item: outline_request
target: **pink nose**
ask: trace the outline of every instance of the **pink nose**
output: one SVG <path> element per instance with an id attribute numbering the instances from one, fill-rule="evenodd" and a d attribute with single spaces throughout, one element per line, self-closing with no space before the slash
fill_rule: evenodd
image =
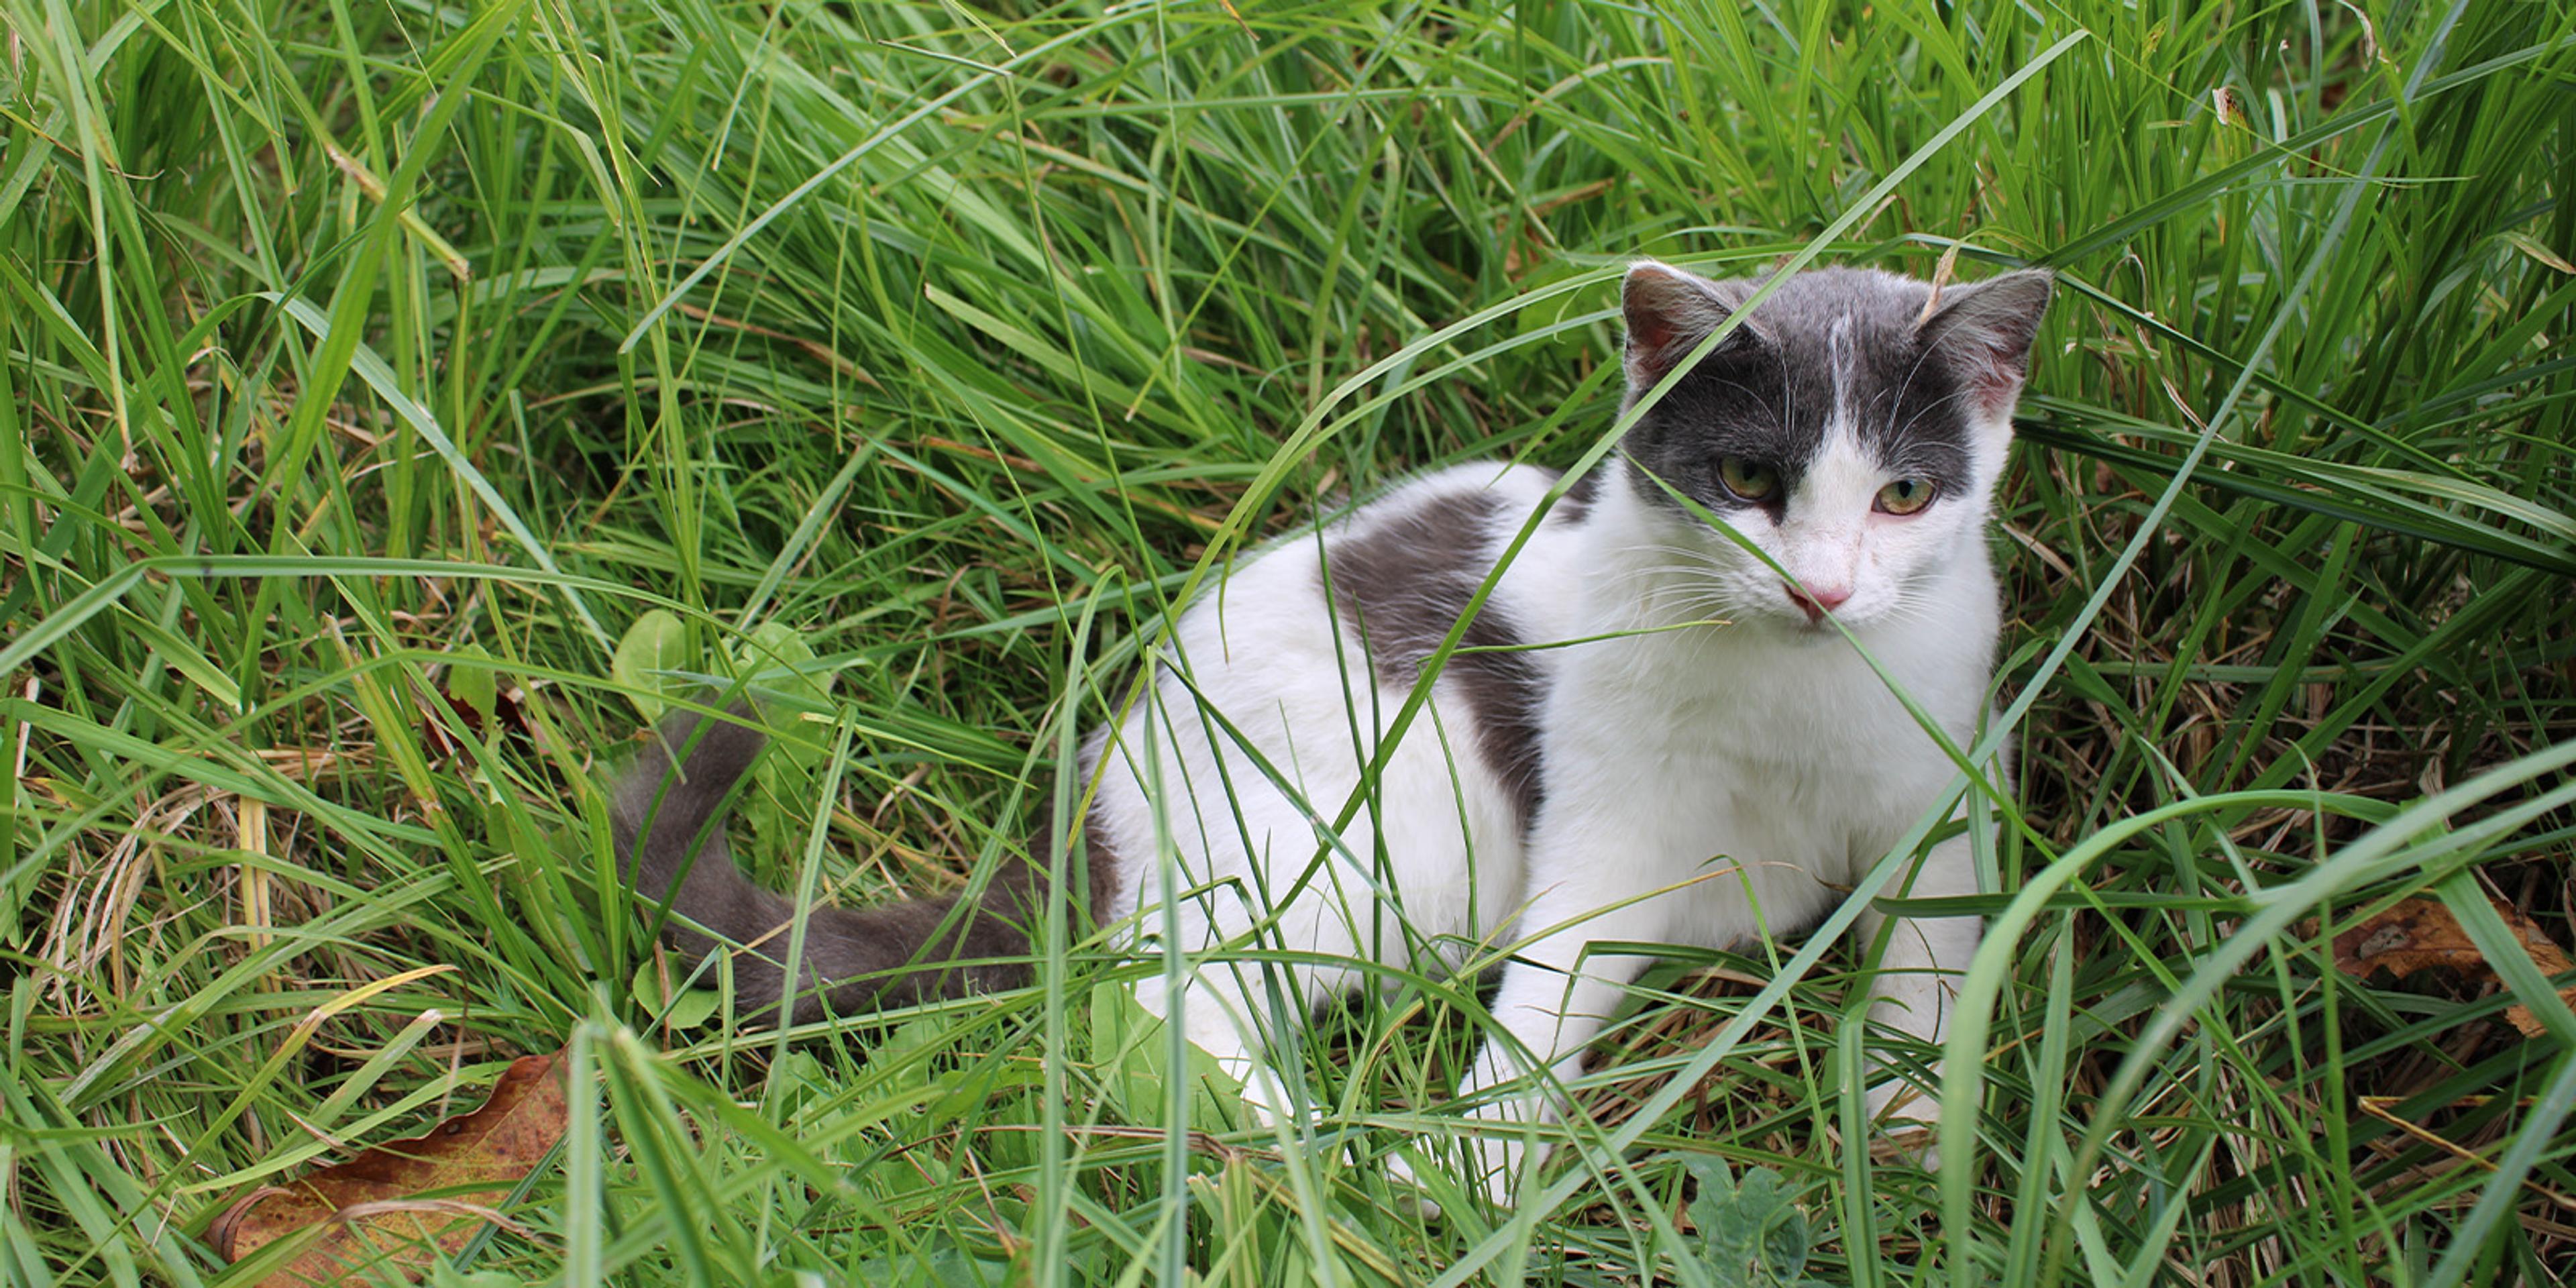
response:
<path id="1" fill-rule="evenodd" d="M 1851 593 L 1849 587 L 1834 587 L 1811 585 L 1802 590 L 1798 586 L 1783 582 L 1784 587 L 1790 599 L 1803 610 L 1811 624 L 1849 599 Z"/>

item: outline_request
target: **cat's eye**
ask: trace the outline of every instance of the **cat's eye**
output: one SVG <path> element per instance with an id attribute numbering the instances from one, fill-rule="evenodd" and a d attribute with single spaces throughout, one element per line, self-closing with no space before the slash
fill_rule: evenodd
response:
<path id="1" fill-rule="evenodd" d="M 1725 457 L 1719 461 L 1719 478 L 1723 487 L 1736 498 L 1748 502 L 1760 502 L 1768 499 L 1779 489 L 1779 475 L 1772 467 L 1738 457 Z"/>
<path id="2" fill-rule="evenodd" d="M 1901 516 L 1914 514 L 1928 505 L 1935 492 L 1930 481 L 1917 478 L 1900 478 L 1884 486 L 1876 495 L 1875 508 L 1884 513 Z"/>

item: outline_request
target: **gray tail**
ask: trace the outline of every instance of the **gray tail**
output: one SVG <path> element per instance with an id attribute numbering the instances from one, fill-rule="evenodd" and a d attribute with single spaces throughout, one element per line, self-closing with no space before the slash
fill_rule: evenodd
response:
<path id="1" fill-rule="evenodd" d="M 726 801 L 765 744 L 747 705 L 737 703 L 718 721 L 682 711 L 665 720 L 655 742 L 611 789 L 610 810 L 616 850 L 626 879 L 639 896 L 670 911 L 666 937 L 692 959 L 731 950 L 736 1019 L 773 1019 L 788 985 L 786 963 L 795 914 L 794 901 L 749 882 L 734 864 L 724 831 Z M 1013 857 L 992 878 L 975 907 L 960 909 L 955 895 L 864 909 L 815 907 L 808 916 L 788 1021 L 800 1024 L 882 1008 L 1023 985 L 1030 980 L 1031 929 L 1045 914 L 1049 881 L 1043 866 Z M 1094 845 L 1094 903 L 1106 899 L 1104 848 Z"/>

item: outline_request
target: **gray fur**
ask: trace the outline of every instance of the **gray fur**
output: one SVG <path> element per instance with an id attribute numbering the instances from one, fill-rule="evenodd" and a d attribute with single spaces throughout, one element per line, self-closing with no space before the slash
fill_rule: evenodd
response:
<path id="1" fill-rule="evenodd" d="M 766 744 L 747 705 L 735 704 L 722 719 L 705 722 L 685 711 L 666 719 L 653 744 L 610 790 L 613 838 L 626 881 L 651 904 L 669 903 L 668 941 L 694 959 L 731 949 L 737 1020 L 774 1018 L 787 976 L 782 964 L 794 914 L 794 902 L 749 882 L 733 863 L 723 829 L 726 799 Z M 1006 858 L 974 908 L 960 912 L 957 895 L 903 901 L 870 909 L 813 908 L 808 921 L 789 1022 L 799 1024 L 973 992 L 1019 987 L 1030 981 L 1031 928 L 1044 917 L 1050 888 L 1046 860 L 1035 855 L 1032 862 Z M 1088 836 L 1090 903 L 1095 919 L 1115 891 L 1115 859 L 1096 829 Z M 685 757 L 675 774 L 671 750 Z"/>
<path id="2" fill-rule="evenodd" d="M 1460 617 L 1495 563 L 1494 500 L 1478 493 L 1460 493 L 1438 497 L 1416 511 L 1395 516 L 1326 546 L 1325 571 L 1342 625 L 1362 640 L 1379 686 L 1409 687 Z M 1441 670 L 1475 714 L 1478 752 L 1510 790 L 1521 826 L 1526 827 L 1540 799 L 1539 670 L 1525 653 L 1512 651 L 1524 642 L 1504 609 L 1489 600 L 1460 638 L 1460 648 L 1497 651 L 1453 652 Z M 1577 503 L 1571 492 L 1559 502 L 1558 513 Z"/>

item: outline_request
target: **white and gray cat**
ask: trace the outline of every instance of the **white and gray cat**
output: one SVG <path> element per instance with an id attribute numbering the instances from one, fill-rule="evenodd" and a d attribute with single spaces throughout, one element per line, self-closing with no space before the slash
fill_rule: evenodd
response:
<path id="1" fill-rule="evenodd" d="M 1088 738 L 1076 773 L 1105 772 L 1085 829 L 1091 911 L 1145 950 L 1189 953 L 1179 996 L 1150 976 L 1136 994 L 1239 1078 L 1257 1109 L 1285 1116 L 1293 1101 L 1263 1053 L 1291 1049 L 1292 1028 L 1371 977 L 1339 959 L 1410 968 L 1425 951 L 1453 966 L 1508 946 L 1489 1036 L 1460 1089 L 1477 1119 L 1508 1125 L 1554 1115 L 1553 1095 L 1648 959 L 1589 946 L 1662 942 L 1721 948 L 1814 922 L 1941 800 L 1955 766 L 1842 634 L 1847 630 L 1955 743 L 1966 744 L 1987 712 L 2000 609 L 1985 532 L 2029 349 L 2052 288 L 2043 270 L 1943 288 L 1882 272 L 1833 268 L 1790 276 L 1636 422 L 1615 454 L 1557 503 L 1505 571 L 1431 686 L 1428 706 L 1390 749 L 1377 736 L 1557 476 L 1537 467 L 1472 463 L 1423 476 L 1246 561 L 1184 614 L 1155 653 L 1156 682 L 1121 722 Z M 762 744 L 747 725 L 679 718 L 654 750 L 615 789 L 616 842 L 640 893 L 670 903 L 677 942 L 694 954 L 732 947 L 741 1016 L 776 1015 L 792 904 L 744 879 L 722 846 L 722 802 Z M 1047 899 L 1040 865 L 1012 864 L 964 911 L 951 900 L 812 912 L 790 1014 L 798 1022 L 1028 980 L 1029 934 Z M 1631 406 L 1748 300 L 1756 287 L 1643 261 L 1624 279 L 1625 373 Z M 1875 978 L 1872 1019 L 1934 1041 L 1981 927 L 1967 916 L 1895 925 Z M 1971 841 L 1961 833 L 1932 846 L 1909 879 L 1914 897 L 1974 893 Z M 1509 1129 L 1479 1146 L 1488 1194 L 1506 1203 L 1528 1158 Z M 1928 1124 L 1934 1100 L 1886 1075 L 1868 1094 L 1871 1114 Z M 1382 769 L 1356 820 L 1326 845 L 1325 828 L 1381 756 Z M 1216 950 L 1245 943 L 1290 950 L 1256 966 Z M 1676 492 L 1726 521 L 1732 538 L 1687 511 Z M 1555 1072 L 1491 1096 L 1537 1064 Z M 1873 911 L 1857 924 L 1869 943 L 1886 919 Z"/>

